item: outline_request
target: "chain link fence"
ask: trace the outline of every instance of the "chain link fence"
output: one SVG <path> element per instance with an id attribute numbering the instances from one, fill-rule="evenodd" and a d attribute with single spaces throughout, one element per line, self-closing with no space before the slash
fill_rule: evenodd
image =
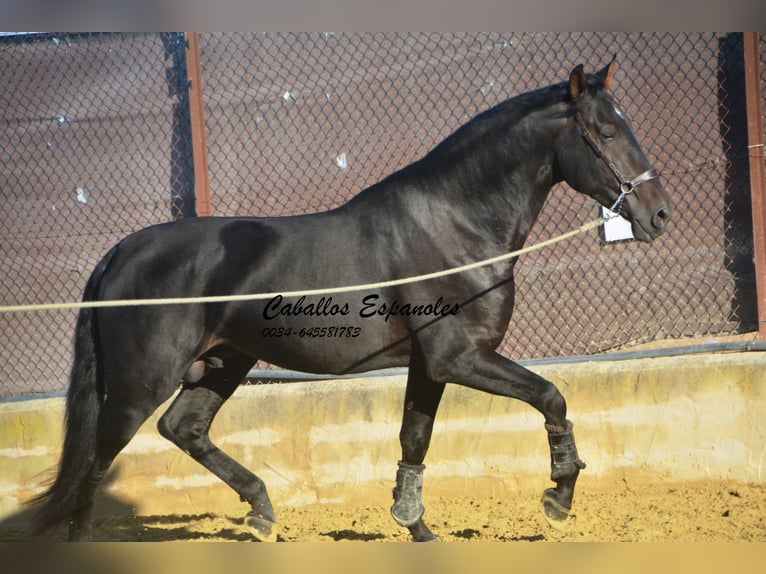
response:
<path id="1" fill-rule="evenodd" d="M 749 332 L 757 329 L 746 124 L 742 34 L 705 33 L 663 34 L 592 33 L 542 34 L 201 34 L 200 49 L 213 215 L 285 215 L 329 209 L 422 155 L 475 114 L 515 94 L 566 79 L 572 67 L 582 62 L 593 72 L 618 54 L 615 94 L 677 205 L 669 232 L 652 245 L 607 241 L 597 231 L 523 257 L 517 266 L 517 307 L 502 350 L 513 359 L 595 353 L 660 339 Z M 172 34 L 43 34 L 0 38 L 0 291 L 3 305 L 78 300 L 91 269 L 109 247 L 130 232 L 157 222 L 196 215 L 184 35 Z M 0 315 L 0 396 L 57 391 L 67 386 L 75 312 L 52 311 Z M 561 184 L 554 189 L 527 243 L 561 234 L 598 216 L 594 203 Z M 761 35 L 761 76 L 765 69 L 764 34 Z"/>

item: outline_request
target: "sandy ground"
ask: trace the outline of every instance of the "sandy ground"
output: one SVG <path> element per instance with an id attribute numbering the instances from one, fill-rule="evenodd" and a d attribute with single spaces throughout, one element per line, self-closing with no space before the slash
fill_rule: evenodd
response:
<path id="1" fill-rule="evenodd" d="M 508 498 L 462 498 L 436 499 L 424 497 L 427 523 L 442 541 L 586 541 L 601 542 L 624 541 L 676 541 L 693 542 L 766 541 L 766 485 L 748 485 L 720 482 L 693 484 L 668 484 L 661 487 L 632 487 L 626 482 L 608 491 L 596 492 L 580 491 L 575 499 L 575 506 L 568 530 L 560 533 L 548 526 L 538 508 L 539 493 L 523 492 Z M 279 541 L 326 542 L 341 541 L 400 542 L 409 540 L 409 533 L 393 522 L 386 507 L 328 504 L 278 509 Z M 184 540 L 251 541 L 252 537 L 244 526 L 242 516 L 211 514 L 198 515 L 140 516 L 105 517 L 97 520 L 94 539 L 108 541 L 180 541 Z M 27 534 L 18 529 L 0 528 L 0 541 L 28 540 Z"/>

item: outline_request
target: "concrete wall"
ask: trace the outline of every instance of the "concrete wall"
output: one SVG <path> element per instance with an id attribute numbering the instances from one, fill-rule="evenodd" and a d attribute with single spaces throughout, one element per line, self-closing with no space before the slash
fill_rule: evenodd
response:
<path id="1" fill-rule="evenodd" d="M 567 398 L 581 456 L 589 464 L 580 481 L 581 488 L 602 489 L 630 484 L 724 479 L 760 483 L 766 479 L 766 390 L 766 353 L 753 352 L 535 366 L 534 370 L 554 381 Z M 399 454 L 398 435 L 404 377 L 389 377 L 242 387 L 223 408 L 212 429 L 216 443 L 267 481 L 275 507 L 321 502 L 389 503 Z M 548 449 L 541 416 L 525 404 L 450 385 L 441 406 L 425 475 L 425 496 L 499 495 L 518 488 L 538 492 L 549 486 Z M 247 510 L 233 492 L 155 432 L 156 414 L 142 429 L 117 460 L 98 503 L 98 513 L 135 512 L 145 514 L 217 512 Z M 35 493 L 47 469 L 56 462 L 62 438 L 63 397 L 0 403 L 0 520 L 22 521 L 21 502 Z"/>

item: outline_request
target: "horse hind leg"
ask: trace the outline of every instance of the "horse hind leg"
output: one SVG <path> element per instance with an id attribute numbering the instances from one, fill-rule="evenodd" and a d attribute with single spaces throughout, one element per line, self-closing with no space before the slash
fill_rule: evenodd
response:
<path id="1" fill-rule="evenodd" d="M 425 509 L 422 503 L 423 464 L 430 442 L 436 412 L 446 385 L 430 380 L 423 371 L 411 366 L 406 387 L 404 411 L 400 433 L 400 441 L 402 452 L 402 458 L 398 465 L 396 485 L 393 491 L 394 503 L 391 508 L 392 517 L 399 525 L 407 527 L 414 541 L 420 542 L 437 540 L 436 537 L 423 520 Z"/>
<path id="2" fill-rule="evenodd" d="M 185 385 L 170 407 L 157 423 L 160 434 L 175 444 L 228 485 L 240 496 L 241 500 L 250 504 L 251 509 L 246 518 L 246 523 L 257 539 L 263 541 L 276 541 L 275 514 L 263 481 L 219 449 L 209 438 L 209 430 L 212 422 L 220 408 L 238 386 L 254 362 L 252 358 L 242 355 L 229 355 L 208 363 L 208 368 L 205 373 L 196 383 Z"/>
<path id="3" fill-rule="evenodd" d="M 137 393 L 121 397 L 116 391 L 107 396 L 99 414 L 97 433 L 96 449 L 90 469 L 78 487 L 77 500 L 77 508 L 69 521 L 69 541 L 88 540 L 92 532 L 92 515 L 97 488 L 104 478 L 116 457 L 129 442 L 141 426 L 161 403 L 168 399 L 175 389 L 175 385 L 166 384 L 160 394 Z"/>

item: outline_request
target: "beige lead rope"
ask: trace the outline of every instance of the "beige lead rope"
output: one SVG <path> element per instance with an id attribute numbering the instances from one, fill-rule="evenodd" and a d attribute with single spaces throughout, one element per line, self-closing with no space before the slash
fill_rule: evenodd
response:
<path id="1" fill-rule="evenodd" d="M 95 301 L 0 306 L 0 313 L 58 310 L 92 308 L 188 304 L 235 302 L 271 299 L 279 295 L 286 298 L 300 296 L 316 296 L 358 291 L 369 291 L 438 278 L 501 262 L 557 243 L 599 226 L 603 221 L 599 219 L 585 224 L 571 231 L 531 246 L 473 263 L 441 271 L 410 277 L 374 283 L 348 286 L 296 291 L 216 296 L 117 300 Z"/>

